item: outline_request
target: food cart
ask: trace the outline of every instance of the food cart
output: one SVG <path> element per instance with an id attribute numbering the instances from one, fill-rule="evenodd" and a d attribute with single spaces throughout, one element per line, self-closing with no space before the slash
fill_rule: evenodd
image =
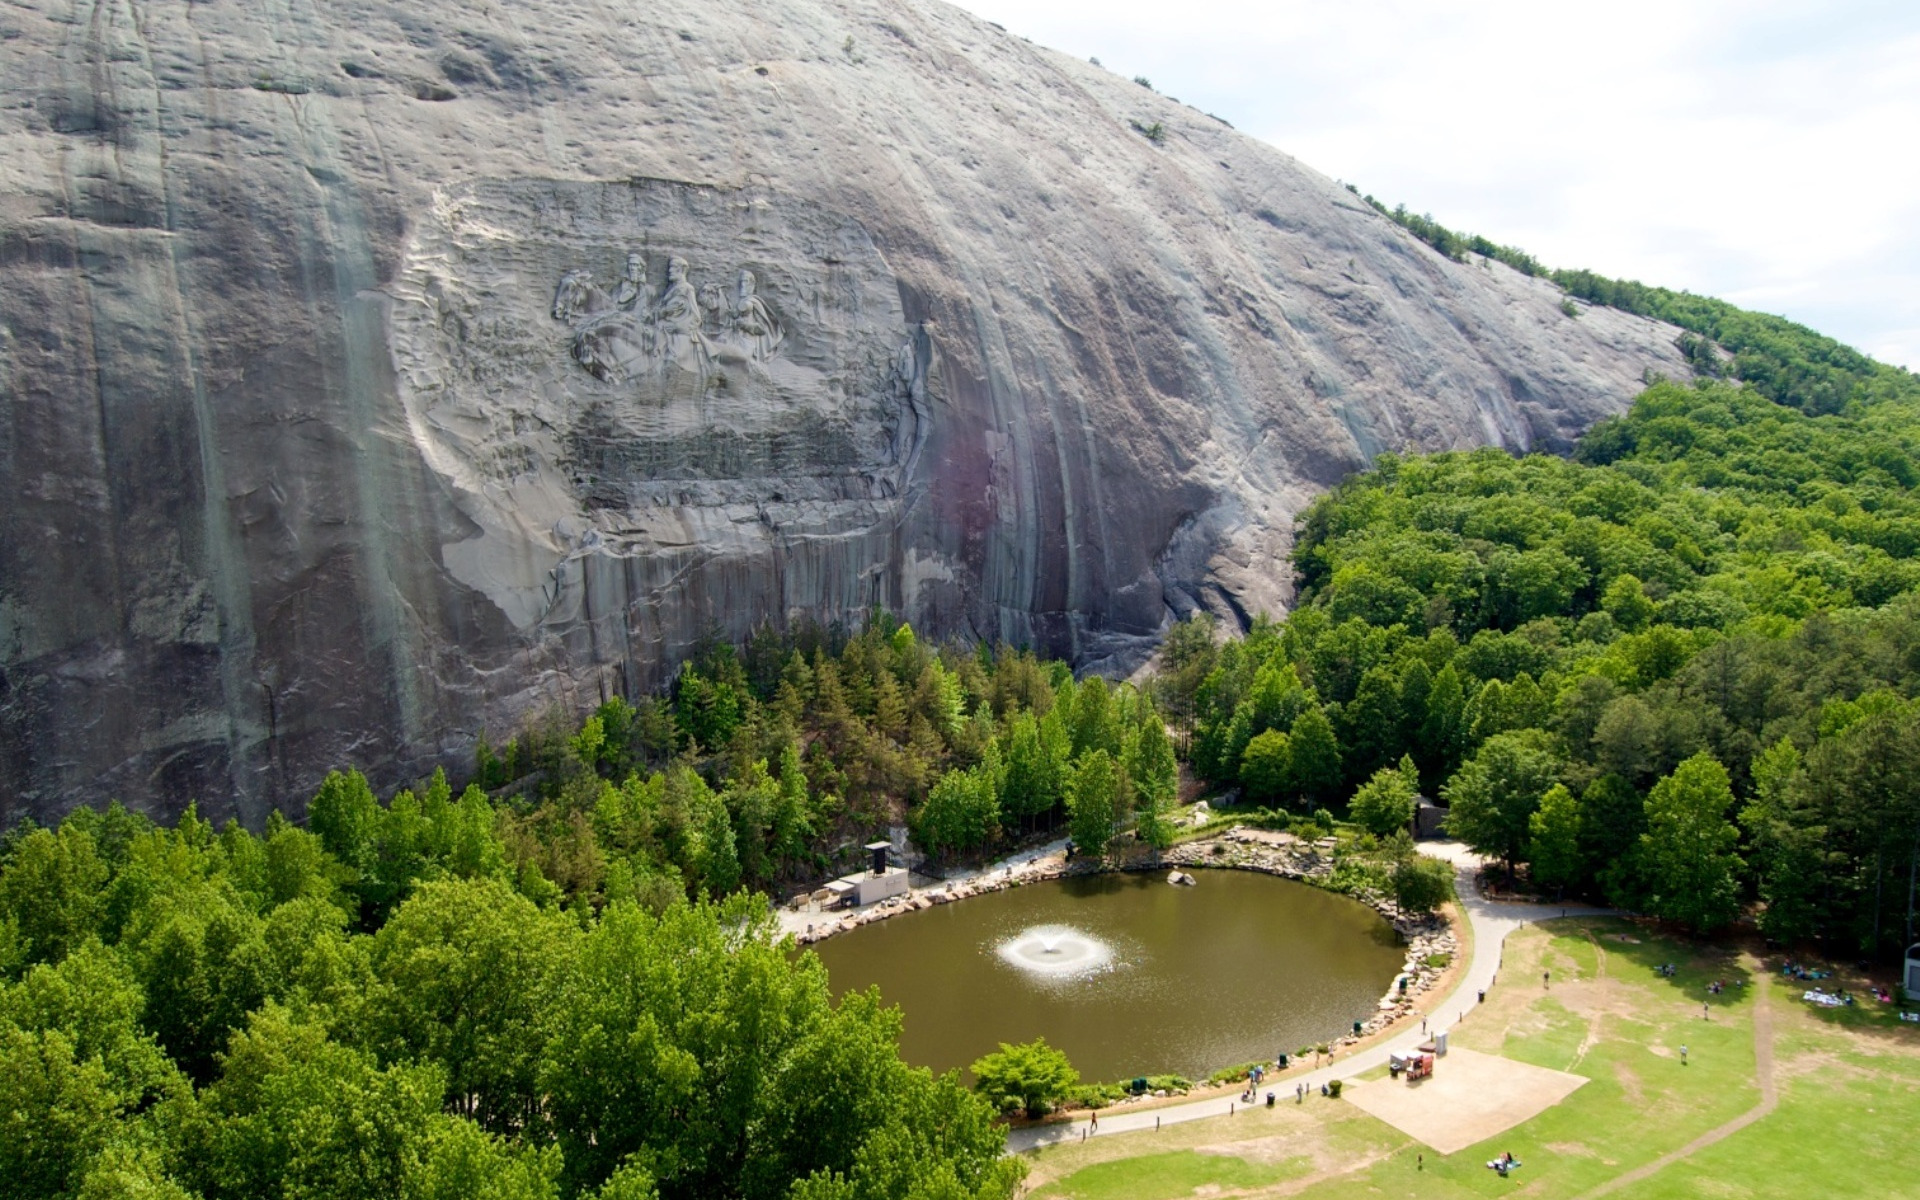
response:
<path id="1" fill-rule="evenodd" d="M 1416 1051 L 1412 1053 L 1390 1053 L 1389 1064 L 1390 1076 L 1397 1078 L 1404 1076 L 1409 1083 L 1432 1076 L 1436 1056 L 1429 1052 Z"/>

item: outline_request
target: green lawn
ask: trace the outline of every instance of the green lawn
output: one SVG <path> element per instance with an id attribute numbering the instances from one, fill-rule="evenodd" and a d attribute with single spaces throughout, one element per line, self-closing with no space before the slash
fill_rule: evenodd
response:
<path id="1" fill-rule="evenodd" d="M 1624 922 L 1571 920 L 1516 933 L 1507 946 L 1501 983 L 1455 1034 L 1456 1044 L 1582 1075 L 1591 1081 L 1558 1106 L 1454 1156 L 1440 1156 L 1349 1106 L 1308 1106 L 1285 1137 L 1295 1156 L 1273 1166 L 1272 1135 L 1218 1121 L 1196 1122 L 1186 1142 L 1206 1149 L 1170 1151 L 1151 1134 L 1115 1137 L 1096 1163 L 1037 1156 L 1034 1197 L 1095 1197 L 1256 1196 L 1287 1182 L 1286 1193 L 1322 1197 L 1534 1195 L 1571 1198 L 1682 1148 L 1758 1105 L 1753 1019 L 1759 990 L 1754 960 L 1732 948 L 1663 937 Z M 1871 1001 L 1846 1010 L 1815 1010 L 1799 999 L 1806 985 L 1769 974 L 1778 1109 L 1757 1122 L 1610 1194 L 1628 1200 L 1659 1197 L 1920 1197 L 1920 1031 Z M 1526 1165 L 1508 1180 L 1485 1169 L 1484 1162 L 1509 1149 Z M 1714 979 L 1729 985 L 1718 997 L 1706 993 Z M 1541 970 L 1552 971 L 1552 989 L 1541 988 Z M 1656 972 L 1666 962 L 1678 967 L 1672 978 Z"/>
<path id="2" fill-rule="evenodd" d="M 1296 1179 L 1307 1173 L 1311 1164 L 1304 1158 L 1285 1160 L 1275 1165 L 1255 1164 L 1237 1156 L 1179 1150 L 1090 1165 L 1064 1180 L 1032 1193 L 1034 1200 L 1164 1200 L 1191 1196 L 1196 1189 L 1207 1187 L 1236 1191 L 1264 1187 Z"/>

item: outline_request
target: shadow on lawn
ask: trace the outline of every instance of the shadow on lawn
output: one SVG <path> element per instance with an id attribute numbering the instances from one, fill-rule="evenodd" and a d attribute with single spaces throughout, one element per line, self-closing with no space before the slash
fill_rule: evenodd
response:
<path id="1" fill-rule="evenodd" d="M 1817 957 L 1775 951 L 1764 955 L 1762 961 L 1771 973 L 1779 996 L 1804 1009 L 1824 1025 L 1897 1044 L 1909 1049 L 1920 1049 L 1920 1023 L 1900 1021 L 1898 1013 L 1920 1011 L 1920 1001 L 1883 1003 L 1873 998 L 1872 987 L 1892 987 L 1892 978 L 1876 978 L 1873 972 L 1829 962 Z M 1816 989 L 1829 993 L 1848 992 L 1856 998 L 1854 1005 L 1831 1008 L 1805 1002 L 1805 992 Z M 1801 980 L 1780 973 L 1787 961 L 1831 973 L 1821 980 Z"/>
<path id="2" fill-rule="evenodd" d="M 1643 969 L 1654 984 L 1665 985 L 1680 997 L 1718 1010 L 1741 1002 L 1753 988 L 1753 973 L 1740 960 L 1741 951 L 1749 948 L 1741 941 L 1698 939 L 1657 929 L 1624 918 L 1594 919 L 1569 918 L 1546 923 L 1552 932 L 1559 934 L 1588 930 L 1610 956 L 1621 958 Z M 1717 981 L 1724 986 L 1717 995 L 1709 992 L 1709 985 Z M 1662 966 L 1672 965 L 1672 975 L 1662 974 Z"/>
<path id="3" fill-rule="evenodd" d="M 1775 1005 L 1788 1004 L 1806 1011 L 1823 1024 L 1911 1049 L 1920 1049 L 1920 1023 L 1899 1021 L 1899 1011 L 1920 1011 L 1920 1002 L 1884 1004 L 1872 998 L 1873 985 L 1889 986 L 1889 981 L 1824 959 L 1767 949 L 1755 936 L 1705 939 L 1623 918 L 1597 919 L 1571 918 L 1544 923 L 1557 937 L 1588 930 L 1608 953 L 1646 970 L 1653 983 L 1666 985 L 1688 1003 L 1706 1003 L 1713 1012 L 1740 1003 L 1754 987 L 1754 973 L 1739 960 L 1743 951 L 1759 961 L 1772 980 Z M 1804 1002 L 1803 993 L 1815 988 L 1832 993 L 1844 989 L 1856 996 L 1856 1004 L 1832 1009 Z M 1829 977 L 1815 981 L 1795 979 L 1780 972 L 1788 960 L 1830 972 Z M 1708 985 L 1717 980 L 1726 985 L 1718 995 L 1708 993 Z M 1658 972 L 1665 963 L 1675 966 L 1671 977 Z"/>

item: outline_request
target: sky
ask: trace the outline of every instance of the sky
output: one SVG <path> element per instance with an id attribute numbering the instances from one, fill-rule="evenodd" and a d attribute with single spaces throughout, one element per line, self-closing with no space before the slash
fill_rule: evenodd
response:
<path id="1" fill-rule="evenodd" d="M 1920 0 L 1608 0 L 1604 3 L 1462 0 L 960 0 L 962 6 L 1036 42 L 1136 77 L 1384 201 L 1429 214 L 1450 228 L 1525 249 L 1546 263 L 1716 296 L 1748 308 L 1784 315 L 1883 359 L 1920 371 Z"/>

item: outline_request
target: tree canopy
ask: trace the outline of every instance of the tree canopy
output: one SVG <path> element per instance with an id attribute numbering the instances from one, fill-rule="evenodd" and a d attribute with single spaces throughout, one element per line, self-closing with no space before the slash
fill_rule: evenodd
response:
<path id="1" fill-rule="evenodd" d="M 901 1016 L 867 992 L 833 1001 L 817 958 L 789 951 L 763 898 L 742 892 L 717 902 L 672 896 L 650 908 L 631 896 L 563 891 L 537 871 L 511 866 L 512 810 L 494 810 L 477 848 L 438 780 L 422 806 L 370 804 L 364 781 L 343 774 L 326 782 L 317 833 L 276 821 L 263 837 L 231 824 L 217 833 L 190 810 L 173 830 L 119 810 L 77 812 L 57 829 L 16 829 L 0 849 L 0 1196 L 327 1197 L 557 1200 L 561 1197 L 1010 1197 L 1022 1168 L 1004 1157 L 993 1105 L 946 1077 L 907 1067 L 896 1052 Z M 417 835 L 407 856 L 395 854 L 393 825 L 404 820 Z M 383 866 L 405 858 L 404 884 Z"/>
<path id="2" fill-rule="evenodd" d="M 1193 770 L 1216 785 L 1239 784 L 1252 802 L 1306 810 L 1327 803 L 1384 834 L 1388 825 L 1376 772 L 1408 755 L 1422 791 L 1451 803 L 1450 828 L 1481 850 L 1531 871 L 1535 884 L 1708 925 L 1751 903 L 1768 934 L 1818 940 L 1849 953 L 1892 954 L 1919 932 L 1906 883 L 1920 857 L 1915 725 L 1920 676 L 1920 396 L 1883 388 L 1884 371 L 1861 366 L 1840 409 L 1718 379 L 1651 385 L 1625 416 L 1596 425 L 1567 459 L 1486 450 L 1378 458 L 1374 470 L 1340 484 L 1302 515 L 1294 556 L 1299 602 L 1284 622 L 1256 620 L 1243 636 L 1217 643 L 1204 620 L 1169 644 L 1178 652 L 1152 686 L 1160 708 L 1190 721 Z M 1653 804 L 1655 788 L 1703 753 L 1726 771 L 1732 847 L 1674 807 L 1702 784 L 1698 761 Z M 1299 771 L 1303 729 L 1332 733 L 1334 769 L 1312 790 Z"/>

